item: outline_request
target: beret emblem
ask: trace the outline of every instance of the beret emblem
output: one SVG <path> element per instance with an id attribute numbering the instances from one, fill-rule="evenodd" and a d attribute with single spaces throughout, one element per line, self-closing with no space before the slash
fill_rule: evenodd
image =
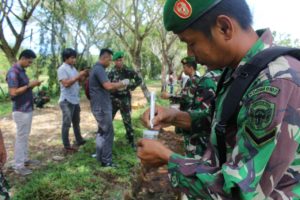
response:
<path id="1" fill-rule="evenodd" d="M 186 0 L 179 0 L 175 3 L 174 7 L 174 11 L 180 18 L 185 19 L 189 18 L 192 14 L 192 7 L 188 1 Z"/>

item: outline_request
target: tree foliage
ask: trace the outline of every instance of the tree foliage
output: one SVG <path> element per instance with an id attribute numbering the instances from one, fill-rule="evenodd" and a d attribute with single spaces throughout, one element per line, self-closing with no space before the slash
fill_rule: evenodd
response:
<path id="1" fill-rule="evenodd" d="M 23 0 L 25 1 L 20 0 L 16 1 L 12 0 L 2 0 L 0 6 L 0 48 L 5 54 L 8 60 L 11 64 L 16 61 L 17 54 L 26 35 L 26 28 L 31 18 L 33 13 L 41 1 L 42 0 Z M 8 27 L 9 29 L 9 37 L 6 33 L 6 36 L 4 30 Z M 14 41 L 9 40 L 13 36 Z"/>
<path id="2" fill-rule="evenodd" d="M 125 61 L 127 65 L 134 68 L 143 79 L 143 83 L 141 87 L 146 98 L 150 95 L 145 82 L 146 79 L 161 79 L 164 86 L 167 73 L 181 71 L 180 60 L 183 56 L 186 56 L 186 46 L 179 41 L 176 35 L 165 31 L 162 20 L 163 0 L 68 0 L 2 0 L 0 7 L 0 48 L 10 63 L 11 64 L 16 61 L 18 52 L 22 49 L 22 44 L 24 40 L 31 40 L 39 41 L 39 48 L 33 50 L 39 54 L 36 64 L 32 66 L 33 75 L 37 78 L 42 74 L 47 73 L 49 90 L 53 94 L 58 93 L 57 68 L 62 62 L 60 58 L 62 50 L 67 47 L 74 48 L 78 53 L 77 67 L 81 69 L 92 66 L 97 59 L 100 48 L 108 47 L 115 51 L 120 50 L 125 51 Z M 276 43 L 280 45 L 297 47 L 300 45 L 298 39 L 293 39 L 290 35 L 274 32 L 275 39 Z M 29 25 L 34 28 L 34 32 L 27 30 Z"/>

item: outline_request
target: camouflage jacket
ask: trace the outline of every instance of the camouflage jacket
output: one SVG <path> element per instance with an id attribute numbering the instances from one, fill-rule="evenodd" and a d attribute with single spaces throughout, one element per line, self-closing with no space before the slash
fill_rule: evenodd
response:
<path id="1" fill-rule="evenodd" d="M 208 126 L 210 131 L 210 126 L 207 125 L 211 123 L 211 104 L 212 100 L 214 100 L 218 81 L 222 73 L 222 70 L 211 70 L 213 71 L 208 71 L 201 79 L 200 83 L 197 88 L 194 101 L 191 109 L 188 111 L 192 119 L 196 119 L 195 120 L 192 127 L 193 132 L 199 132 L 199 130 L 203 130 L 207 129 Z M 204 123 L 205 125 L 205 129 L 201 124 Z"/>
<path id="2" fill-rule="evenodd" d="M 184 87 L 181 91 L 179 95 L 180 96 L 174 96 L 170 98 L 173 103 L 179 103 L 180 105 L 180 110 L 185 111 L 190 111 L 208 109 L 210 106 L 210 101 L 214 98 L 218 79 L 220 76 L 222 71 L 220 70 L 213 70 L 215 71 L 210 71 L 206 73 L 202 78 L 195 74 L 193 77 L 188 79 Z"/>
<path id="3" fill-rule="evenodd" d="M 215 97 L 216 87 L 217 89 L 217 83 L 222 71 L 220 70 L 214 70 L 208 72 L 202 77 L 197 79 L 197 81 L 189 80 L 186 85 L 186 88 L 192 81 L 193 89 L 193 95 L 191 99 L 191 103 L 186 111 L 187 111 L 192 115 L 202 115 L 201 122 L 206 121 L 206 123 L 211 123 L 211 109 L 210 111 L 212 101 Z M 184 130 L 176 128 L 176 132 L 184 134 L 184 144 L 186 152 L 186 156 L 191 157 L 197 157 L 202 156 L 206 149 L 210 132 L 210 126 L 206 126 L 206 128 L 198 129 L 198 131 Z"/>
<path id="4" fill-rule="evenodd" d="M 185 111 L 187 111 L 191 109 L 193 105 L 195 96 L 196 95 L 197 87 L 200 83 L 201 78 L 197 75 L 195 73 L 195 75 L 188 79 L 186 83 L 184 88 L 183 88 L 178 96 L 171 96 L 170 98 L 171 102 L 177 104 L 179 103 L 180 105 L 180 110 Z"/>
<path id="5" fill-rule="evenodd" d="M 142 83 L 142 80 L 134 70 L 130 69 L 126 66 L 124 65 L 121 69 L 117 69 L 115 66 L 108 74 L 108 77 L 111 82 L 118 82 L 121 80 L 125 79 L 129 79 L 130 81 L 130 83 L 126 89 L 124 90 L 112 92 L 111 95 L 113 97 L 120 97 L 131 96 L 130 91 L 132 91 Z"/>
<path id="6" fill-rule="evenodd" d="M 237 118 L 235 123 L 230 126 L 226 135 L 227 157 L 227 162 L 220 167 L 218 159 L 216 133 L 214 128 L 220 116 L 220 109 L 230 86 L 230 79 L 227 79 L 226 83 L 216 98 L 216 108 L 210 136 L 210 143 L 202 159 L 189 159 L 174 153 L 169 160 L 168 167 L 172 185 L 187 194 L 190 199 L 234 199 L 233 194 L 238 195 L 240 199 L 253 200 L 274 199 L 278 200 L 289 199 L 300 199 L 300 192 L 299 155 L 297 150 L 300 142 L 300 67 L 300 62 L 291 56 L 282 56 L 268 64 L 268 68 L 262 71 L 243 96 L 240 109 L 236 114 Z M 260 38 L 253 46 L 242 60 L 239 66 L 247 62 L 257 53 L 273 45 L 271 30 L 257 31 Z M 192 123 L 199 123 L 196 116 L 192 117 Z M 207 124 L 203 123 L 195 127 L 199 128 L 207 126 Z M 232 71 L 231 76 L 235 76 L 236 71 Z M 234 193 L 232 188 L 237 188 Z"/>

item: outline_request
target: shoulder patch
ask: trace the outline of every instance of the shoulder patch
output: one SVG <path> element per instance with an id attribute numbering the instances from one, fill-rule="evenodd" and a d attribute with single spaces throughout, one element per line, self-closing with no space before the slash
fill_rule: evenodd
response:
<path id="1" fill-rule="evenodd" d="M 258 95 L 262 93 L 266 93 L 271 95 L 275 97 L 277 96 L 280 91 L 280 89 L 276 87 L 270 86 L 262 86 L 264 87 L 260 87 L 253 90 L 248 94 L 249 99 L 250 98 L 256 95 Z"/>
<path id="2" fill-rule="evenodd" d="M 247 123 L 248 127 L 253 130 L 263 130 L 267 128 L 271 123 L 273 119 L 275 110 L 275 104 L 265 100 L 258 100 L 250 105 L 248 112 L 248 118 L 249 116 Z"/>
<path id="3" fill-rule="evenodd" d="M 276 134 L 276 128 L 272 129 L 271 131 L 267 131 L 267 129 L 270 125 L 271 124 L 274 117 L 275 109 L 276 108 L 275 104 L 270 102 L 266 100 L 258 100 L 250 105 L 250 107 L 248 111 L 248 119 L 244 127 L 244 129 L 247 134 L 252 140 L 256 145 L 261 145 L 271 140 Z"/>

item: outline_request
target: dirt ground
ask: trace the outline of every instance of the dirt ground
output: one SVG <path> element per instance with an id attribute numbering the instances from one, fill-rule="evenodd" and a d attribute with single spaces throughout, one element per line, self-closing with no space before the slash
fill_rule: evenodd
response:
<path id="1" fill-rule="evenodd" d="M 51 157 L 55 155 L 62 150 L 61 134 L 61 111 L 58 105 L 51 105 L 47 104 L 44 109 L 35 109 L 33 115 L 33 119 L 31 131 L 29 139 L 29 146 L 30 152 L 35 155 L 42 159 Z M 15 124 L 10 113 L 8 116 L 0 118 L 0 127 L 3 133 L 5 140 L 5 144 L 8 155 L 7 166 L 9 166 L 13 159 L 13 151 L 15 140 Z M 80 124 L 83 137 L 86 138 L 94 137 L 94 134 L 97 129 L 97 125 L 95 120 L 90 110 L 90 106 L 88 100 L 82 100 L 81 103 L 81 122 Z M 145 106 L 147 102 L 144 98 L 141 89 L 136 89 L 133 93 L 133 98 L 132 102 L 133 108 L 133 113 L 135 108 L 139 108 Z M 73 131 L 74 130 L 70 129 L 70 141 L 75 141 L 74 136 Z M 116 116 L 116 119 L 121 119 L 119 112 Z"/>
<path id="2" fill-rule="evenodd" d="M 47 163 L 52 162 L 55 156 L 63 156 L 61 138 L 61 112 L 59 106 L 57 105 L 47 105 L 44 109 L 36 110 L 34 112 L 32 127 L 29 142 L 29 148 L 30 154 L 34 155 L 33 159 L 37 159 L 41 160 L 43 165 L 47 165 Z M 169 200 L 176 199 L 178 195 L 171 188 L 168 181 L 167 171 L 166 168 L 161 168 L 157 170 L 147 170 L 140 168 L 135 175 L 136 179 L 132 183 L 132 193 L 130 196 L 135 199 L 165 199 Z M 8 116 L 0 118 L 0 127 L 2 130 L 5 140 L 5 144 L 8 155 L 8 159 L 6 165 L 6 173 L 11 177 L 13 173 L 10 168 L 13 158 L 13 149 L 15 141 L 15 125 L 10 114 Z M 89 101 L 85 100 L 81 102 L 81 130 L 84 138 L 92 138 L 97 128 L 96 122 L 90 110 Z M 161 134 L 160 139 L 170 147 L 180 153 L 180 146 L 182 143 L 181 137 L 177 137 L 172 133 L 172 129 L 170 129 Z M 140 89 L 136 89 L 133 93 L 132 105 L 133 111 L 138 108 L 145 107 L 147 103 Z M 72 129 L 70 132 L 70 141 L 74 141 L 74 135 Z M 160 89 L 155 87 L 156 88 L 148 88 L 152 91 L 157 91 Z M 117 119 L 121 119 L 119 112 L 116 117 Z"/>

